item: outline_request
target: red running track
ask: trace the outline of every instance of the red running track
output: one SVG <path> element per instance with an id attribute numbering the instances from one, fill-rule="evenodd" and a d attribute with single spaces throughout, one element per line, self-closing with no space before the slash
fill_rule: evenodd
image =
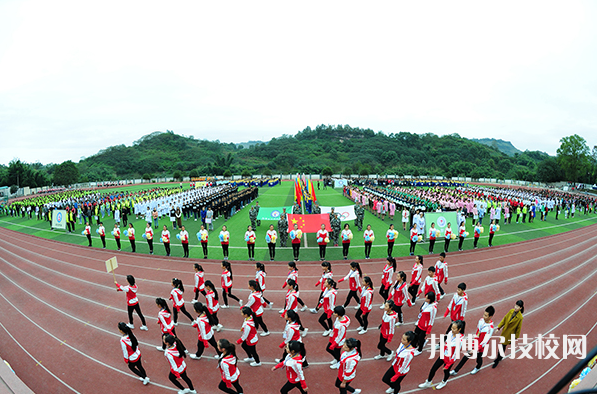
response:
<path id="1" fill-rule="evenodd" d="M 9 362 L 22 380 L 37 393 L 110 393 L 123 392 L 161 393 L 176 390 L 167 379 L 169 368 L 163 355 L 154 348 L 160 343 L 155 297 L 169 297 L 171 277 L 181 278 L 186 286 L 187 310 L 192 311 L 193 262 L 201 263 L 208 279 L 219 285 L 220 261 L 170 258 L 118 252 L 117 281 L 124 283 L 126 274 L 133 274 L 137 280 L 141 308 L 148 322 L 149 332 L 138 330 L 140 323 L 135 315 L 135 334 L 139 340 L 144 366 L 152 382 L 146 387 L 128 370 L 122 359 L 116 322 L 127 320 L 124 294 L 115 291 L 111 274 L 106 273 L 104 262 L 115 253 L 43 239 L 0 228 L 0 335 L 1 341 L 0 356 Z M 495 325 L 519 298 L 524 300 L 526 309 L 522 332 L 533 338 L 540 334 L 560 337 L 566 334 L 588 335 L 587 349 L 596 346 L 597 298 L 592 284 L 597 280 L 597 224 L 558 236 L 552 236 L 516 244 L 450 254 L 447 258 L 450 276 L 446 297 L 440 301 L 433 334 L 444 333 L 449 322 L 442 315 L 458 283 L 466 281 L 469 300 L 467 333 L 474 332 L 476 323 L 488 305 L 496 307 Z M 467 373 L 475 366 L 471 360 L 456 377 L 452 377 L 443 391 L 447 393 L 475 393 L 494 388 L 506 393 L 544 393 L 577 362 L 574 357 L 563 360 L 506 360 L 495 370 L 486 358 L 483 370 L 475 376 Z M 285 290 L 280 289 L 287 275 L 286 262 L 266 262 L 267 278 L 266 297 L 276 304 L 265 312 L 264 319 L 272 335 L 259 338 L 257 349 L 264 366 L 254 367 L 240 363 L 240 381 L 246 393 L 277 393 L 285 381 L 285 372 L 269 370 L 281 353 L 278 347 L 285 322 L 277 314 L 284 301 Z M 363 393 L 384 393 L 387 387 L 380 379 L 391 363 L 373 360 L 379 336 L 377 328 L 381 319 L 380 298 L 376 291 L 368 334 L 356 335 L 355 309 L 346 309 L 352 321 L 348 335 L 362 340 L 363 356 L 352 386 L 363 389 Z M 310 366 L 305 372 L 310 393 L 336 393 L 334 382 L 338 372 L 329 368 L 331 357 L 324 351 L 329 339 L 321 336 L 323 330 L 317 321 L 318 316 L 305 311 L 301 316 L 303 323 L 310 330 L 305 340 Z M 208 348 L 202 360 L 186 359 L 189 374 L 199 393 L 217 393 L 220 378 L 215 359 L 204 357 L 215 354 Z M 299 262 L 301 297 L 310 308 L 315 305 L 320 291 L 314 286 L 321 273 L 319 262 Z M 414 359 L 410 372 L 402 383 L 402 394 L 421 390 L 417 386 L 425 380 L 432 363 L 428 345 L 424 354 Z M 232 261 L 235 293 L 243 300 L 248 296 L 247 280 L 254 278 L 254 263 Z M 238 339 L 242 318 L 236 306 L 218 313 L 224 328 L 215 338 Z M 177 333 L 191 352 L 195 351 L 197 335 L 185 316 L 181 316 Z M 406 324 L 397 329 L 397 337 L 389 346 L 395 350 L 402 332 L 414 329 L 420 300 L 414 308 L 404 308 Z M 362 262 L 363 273 L 379 284 L 384 261 L 367 260 Z M 346 261 L 332 261 L 336 280 L 349 272 Z M 409 278 L 413 258 L 398 258 L 398 269 L 406 272 Z M 338 305 L 346 298 L 347 285 L 345 281 L 339 285 Z M 434 264 L 437 256 L 425 256 L 425 267 Z M 434 384 L 442 380 L 440 370 L 434 378 Z M 246 357 L 239 346 L 239 359 Z"/>

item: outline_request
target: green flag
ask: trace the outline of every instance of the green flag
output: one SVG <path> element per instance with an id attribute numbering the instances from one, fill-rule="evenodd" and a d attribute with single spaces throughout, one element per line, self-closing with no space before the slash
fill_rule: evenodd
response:
<path id="1" fill-rule="evenodd" d="M 259 212 L 257 216 L 257 220 L 263 220 L 263 221 L 267 220 L 278 221 L 280 218 L 284 208 L 286 208 L 286 213 L 291 213 L 292 206 L 286 207 L 260 207 Z"/>

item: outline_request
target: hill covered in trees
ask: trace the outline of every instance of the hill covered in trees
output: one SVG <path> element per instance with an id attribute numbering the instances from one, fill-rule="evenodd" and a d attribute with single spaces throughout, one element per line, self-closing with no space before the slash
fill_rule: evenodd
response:
<path id="1" fill-rule="evenodd" d="M 306 173 L 321 174 L 378 174 L 460 176 L 551 182 L 567 179 L 592 183 L 597 175 L 595 148 L 592 155 L 585 141 L 580 136 L 564 137 L 556 158 L 539 151 L 516 152 L 511 156 L 501 151 L 496 144 L 487 145 L 452 134 L 441 137 L 430 133 L 421 135 L 405 132 L 386 134 L 368 129 L 354 128 L 347 125 L 321 125 L 312 130 L 309 126 L 293 136 L 285 135 L 245 148 L 237 143 L 201 140 L 178 135 L 171 131 L 151 133 L 134 142 L 132 146 L 119 145 L 110 147 L 82 160 L 78 163 L 66 162 L 59 165 L 30 165 L 30 178 L 39 183 L 72 180 L 82 182 L 165 176 L 181 177 L 186 176 L 242 174 L 246 176 L 254 174 Z M 16 184 L 14 160 L 8 167 L 0 167 L 0 179 L 4 185 Z"/>
<path id="2" fill-rule="evenodd" d="M 513 156 L 518 153 L 523 153 L 518 149 L 509 141 L 505 141 L 501 139 L 488 138 L 478 139 L 474 138 L 470 140 L 495 148 L 509 156 Z"/>

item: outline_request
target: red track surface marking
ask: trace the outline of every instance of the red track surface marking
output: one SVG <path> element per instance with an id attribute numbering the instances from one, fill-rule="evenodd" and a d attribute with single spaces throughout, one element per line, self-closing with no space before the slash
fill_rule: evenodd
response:
<path id="1" fill-rule="evenodd" d="M 126 390 L 147 393 L 161 393 L 175 390 L 167 378 L 169 368 L 163 355 L 154 348 L 160 342 L 155 297 L 169 298 L 171 277 L 182 278 L 186 288 L 187 309 L 191 311 L 193 263 L 203 264 L 207 277 L 219 286 L 220 262 L 216 260 L 196 260 L 118 253 L 117 281 L 124 282 L 124 275 L 133 274 L 140 288 L 139 299 L 150 330 L 146 332 L 136 330 L 144 364 L 153 384 L 145 387 L 126 367 L 121 357 L 116 322 L 127 320 L 124 295 L 115 291 L 111 274 L 105 273 L 104 262 L 116 252 L 67 244 L 0 229 L 0 302 L 3 312 L 0 318 L 1 356 L 9 361 L 21 379 L 37 393 L 105 393 Z M 539 335 L 588 334 L 588 349 L 596 345 L 597 298 L 593 285 L 597 278 L 597 224 L 558 236 L 552 236 L 516 244 L 448 254 L 450 277 L 446 296 L 440 303 L 433 333 L 444 333 L 448 322 L 442 315 L 458 283 L 465 280 L 469 289 L 468 332 L 472 331 L 484 308 L 491 303 L 496 309 L 496 324 L 520 297 L 525 301 L 524 333 L 533 338 Z M 577 360 L 506 360 L 494 371 L 486 359 L 484 369 L 474 377 L 467 373 L 474 366 L 472 361 L 442 390 L 447 393 L 480 392 L 494 386 L 507 393 L 542 393 L 547 391 Z M 276 304 L 265 312 L 264 319 L 273 335 L 260 338 L 257 349 L 265 365 L 255 369 L 241 362 L 241 383 L 247 393 L 277 393 L 285 381 L 284 371 L 270 372 L 273 359 L 282 356 L 278 347 L 284 325 L 277 312 L 283 305 L 285 290 L 281 289 L 287 274 L 286 262 L 265 263 L 268 275 L 265 295 Z M 380 296 L 375 294 L 369 333 L 356 336 L 353 304 L 346 309 L 352 321 L 349 334 L 363 341 L 363 356 L 353 386 L 369 393 L 383 393 L 387 388 L 380 379 L 391 363 L 371 360 L 377 352 Z M 317 322 L 319 315 L 301 313 L 302 321 L 310 330 L 305 342 L 311 367 L 305 371 L 310 393 L 335 393 L 334 383 L 337 371 L 329 369 L 330 356 L 324 350 L 328 339 L 321 336 L 322 329 Z M 188 373 L 200 393 L 218 393 L 219 374 L 214 359 L 204 358 L 215 353 L 209 348 L 201 361 L 187 359 Z M 299 262 L 301 297 L 310 308 L 316 303 L 320 291 L 313 286 L 321 274 L 320 262 Z M 403 393 L 419 391 L 418 384 L 424 381 L 434 360 L 429 359 L 429 346 L 424 354 L 416 358 L 402 388 Z M 233 261 L 234 293 L 244 300 L 248 296 L 247 280 L 255 277 L 253 263 Z M 241 319 L 238 307 L 235 302 L 230 309 L 220 311 L 219 316 L 225 327 L 215 338 L 238 339 Z M 195 351 L 197 334 L 182 315 L 177 332 L 191 352 Z M 362 261 L 362 270 L 378 284 L 384 261 Z M 414 308 L 404 308 L 406 324 L 396 330 L 398 335 L 414 328 L 420 302 Z M 336 280 L 349 272 L 345 261 L 332 261 Z M 398 268 L 410 275 L 413 258 L 398 258 Z M 348 291 L 343 282 L 339 289 L 338 304 L 342 303 Z M 425 256 L 425 268 L 434 263 L 437 256 Z M 246 357 L 239 346 L 239 359 Z M 435 384 L 441 379 L 439 372 L 434 379 Z M 135 316 L 135 326 L 139 328 L 140 321 Z M 396 348 L 397 338 L 389 346 Z"/>

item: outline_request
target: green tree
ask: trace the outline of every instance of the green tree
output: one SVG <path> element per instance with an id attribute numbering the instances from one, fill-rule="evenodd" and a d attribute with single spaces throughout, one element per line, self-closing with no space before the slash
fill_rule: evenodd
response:
<path id="1" fill-rule="evenodd" d="M 231 173 L 230 169 L 226 169 L 223 174 L 223 176 L 227 178 L 232 177 L 232 171 Z"/>
<path id="2" fill-rule="evenodd" d="M 199 177 L 199 171 L 196 169 L 192 169 L 189 173 L 189 177 L 194 178 Z"/>
<path id="3" fill-rule="evenodd" d="M 77 182 L 79 178 L 79 171 L 75 163 L 69 160 L 62 163 L 55 168 L 53 176 L 53 183 L 56 185 L 69 185 L 73 184 Z"/>
<path id="4" fill-rule="evenodd" d="M 178 181 L 182 180 L 182 175 L 181 171 L 178 171 L 178 170 L 173 173 L 173 178 Z"/>
<path id="5" fill-rule="evenodd" d="M 348 176 L 349 176 L 353 173 L 352 172 L 351 168 L 347 166 L 343 170 L 343 175 Z"/>
<path id="6" fill-rule="evenodd" d="M 331 176 L 333 175 L 333 171 L 331 167 L 327 166 L 322 169 L 322 175 L 325 176 Z"/>
<path id="7" fill-rule="evenodd" d="M 241 175 L 243 178 L 247 178 L 251 177 L 252 174 L 251 173 L 249 170 L 250 169 L 245 168 L 244 170 L 243 168 Z"/>
<path id="8" fill-rule="evenodd" d="M 588 157 L 590 153 L 589 148 L 584 138 L 576 134 L 568 137 L 563 137 L 560 141 L 561 144 L 557 151 L 557 159 L 568 181 L 576 182 L 583 178 L 587 169 L 588 161 Z"/>
<path id="9" fill-rule="evenodd" d="M 151 174 L 147 173 L 144 173 L 142 177 L 144 181 L 145 180 L 150 180 L 151 178 Z"/>
<path id="10" fill-rule="evenodd" d="M 562 180 L 563 178 L 562 170 L 559 164 L 557 159 L 554 157 L 548 157 L 537 165 L 537 177 L 538 181 L 543 182 L 557 182 Z"/>
<path id="11" fill-rule="evenodd" d="M 268 168 L 270 167 L 264 167 L 262 171 L 262 174 L 269 177 L 272 176 L 272 171 Z"/>
<path id="12" fill-rule="evenodd" d="M 365 166 L 363 166 L 360 171 L 359 175 L 363 176 L 367 176 L 369 175 L 369 171 L 367 167 Z"/>

